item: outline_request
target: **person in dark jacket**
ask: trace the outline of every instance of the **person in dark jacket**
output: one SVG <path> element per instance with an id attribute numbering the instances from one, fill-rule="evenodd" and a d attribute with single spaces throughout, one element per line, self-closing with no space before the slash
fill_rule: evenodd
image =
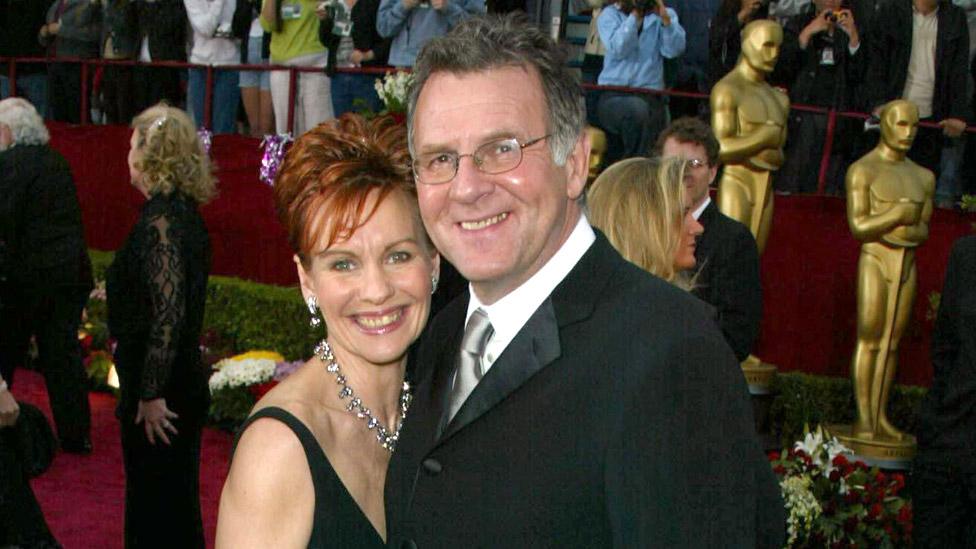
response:
<path id="1" fill-rule="evenodd" d="M 36 110 L 23 98 L 10 98 L 0 102 L 0 241 L 4 242 L 7 268 L 1 290 L 5 311 L 0 321 L 0 375 L 9 383 L 13 382 L 14 369 L 25 362 L 29 340 L 34 336 L 38 350 L 38 363 L 45 378 L 57 430 L 63 450 L 78 453 L 91 453 L 90 414 L 85 373 L 81 361 L 81 351 L 77 336 L 82 312 L 92 286 L 91 267 L 86 248 L 80 208 L 70 168 L 65 159 L 48 145 L 49 134 Z"/>
<path id="2" fill-rule="evenodd" d="M 134 0 L 137 7 L 139 53 L 137 59 L 144 62 L 159 61 L 186 61 L 186 52 L 188 18 L 182 0 Z M 163 100 L 172 105 L 180 105 L 183 98 L 180 81 L 184 69 L 165 67 L 137 67 L 135 74 L 135 112 L 141 111 Z"/>
<path id="3" fill-rule="evenodd" d="M 755 239 L 745 225 L 721 213 L 708 194 L 720 167 L 719 145 L 710 126 L 699 119 L 687 117 L 673 121 L 658 137 L 653 154 L 668 157 L 683 157 L 687 162 L 684 175 L 691 213 L 705 229 L 698 238 L 695 253 L 698 269 L 692 294 L 715 307 L 718 325 L 726 341 L 740 362 L 746 359 L 752 351 L 759 334 L 762 315 L 762 291 L 760 273 L 759 255 Z"/>
<path id="4" fill-rule="evenodd" d="M 920 121 L 938 123 L 942 130 L 920 127 L 908 157 L 938 174 L 941 149 L 952 139 L 958 138 L 964 130 L 968 109 L 966 86 L 969 40 L 965 12 L 947 0 L 891 0 L 879 7 L 869 39 L 870 59 L 866 79 L 869 84 L 869 109 L 876 110 L 889 101 L 901 98 L 914 102 L 919 109 Z"/>
<path id="5" fill-rule="evenodd" d="M 723 0 L 709 25 L 708 40 L 708 85 L 709 89 L 735 66 L 741 50 L 741 31 L 746 24 L 751 21 L 768 17 L 768 3 L 761 0 Z"/>
<path id="6" fill-rule="evenodd" d="M 100 5 L 89 0 L 55 0 L 50 6 L 46 15 L 46 24 L 39 29 L 38 40 L 48 48 L 48 56 L 59 58 L 97 58 L 99 53 L 99 39 L 101 32 L 101 12 Z M 71 123 L 79 123 L 81 119 L 82 69 L 80 64 L 67 62 L 53 62 L 48 64 L 48 100 L 51 119 Z M 89 94 L 92 86 L 88 86 Z"/>
<path id="7" fill-rule="evenodd" d="M 34 0 L 0 0 L 0 57 L 44 57 L 45 49 L 37 39 L 39 29 L 44 26 L 48 6 L 44 3 Z M 46 115 L 47 97 L 47 82 L 46 65 L 42 63 L 17 63 L 16 68 L 16 87 L 17 95 L 25 98 L 33 104 L 42 118 Z M 10 96 L 11 89 L 9 80 L 8 63 L 3 63 L 0 67 L 0 99 Z"/>
<path id="8" fill-rule="evenodd" d="M 109 330 L 118 343 L 114 355 L 120 382 L 120 398 L 116 414 L 120 421 L 126 480 L 125 547 L 161 547 L 204 548 L 199 493 L 200 440 L 209 400 L 206 371 L 202 365 L 199 348 L 210 263 L 210 240 L 197 206 L 214 195 L 214 182 L 207 154 L 203 151 L 195 128 L 185 111 L 159 104 L 135 117 L 128 161 L 132 183 L 147 199 L 136 223 L 109 269 L 106 278 Z"/>
<path id="9" fill-rule="evenodd" d="M 934 373 L 932 385 L 921 405 L 918 427 L 918 452 L 913 465 L 914 543 L 919 548 L 971 547 L 976 535 L 976 328 L 976 236 L 967 236 L 955 242 L 949 259 L 937 317 L 932 337 L 931 356 Z"/>
<path id="10" fill-rule="evenodd" d="M 337 117 L 344 113 L 357 110 L 355 102 L 358 98 L 365 102 L 362 106 L 378 112 L 383 107 L 373 84 L 378 75 L 349 72 L 338 72 L 337 68 L 381 67 L 387 64 L 391 39 L 381 37 L 375 28 L 379 0 L 329 0 L 319 5 L 318 13 L 320 18 L 319 39 L 328 49 L 328 60 L 326 71 L 332 81 L 331 90 L 334 113 Z"/>
<path id="11" fill-rule="evenodd" d="M 778 64 L 783 70 L 790 84 L 790 98 L 793 103 L 840 109 L 852 108 L 853 92 L 863 79 L 866 49 L 863 45 L 854 11 L 843 7 L 843 0 L 815 0 L 805 12 L 790 19 L 784 27 L 784 41 Z M 795 111 L 791 114 L 785 164 L 776 177 L 777 189 L 797 193 L 816 192 L 822 151 L 827 125 L 827 115 L 801 111 Z M 850 137 L 855 136 L 862 122 L 843 118 L 838 120 L 828 178 L 828 190 L 837 193 L 843 180 L 843 152 L 849 149 Z"/>
<path id="12" fill-rule="evenodd" d="M 133 60 L 138 54 L 138 24 L 135 0 L 101 0 L 103 4 L 103 21 L 101 37 L 101 54 L 104 59 L 119 60 Z M 109 65 L 104 68 L 101 84 L 101 107 L 107 124 L 127 124 L 135 114 L 133 98 L 134 84 L 134 70 L 132 66 L 118 65 Z"/>

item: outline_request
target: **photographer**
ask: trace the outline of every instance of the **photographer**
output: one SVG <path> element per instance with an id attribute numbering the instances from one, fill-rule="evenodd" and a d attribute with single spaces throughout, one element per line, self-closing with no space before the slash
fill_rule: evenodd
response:
<path id="1" fill-rule="evenodd" d="M 662 0 L 623 0 L 605 8 L 598 17 L 598 30 L 606 51 L 603 68 L 597 81 L 601 85 L 619 86 L 657 90 L 664 89 L 664 58 L 673 59 L 684 53 L 686 36 L 674 10 L 665 6 Z M 645 156 L 657 135 L 667 124 L 667 103 L 663 96 L 644 94 L 639 95 L 616 92 L 604 92 L 600 97 L 597 109 L 599 123 L 605 131 L 619 137 L 623 148 L 620 154 L 613 157 Z"/>
<path id="2" fill-rule="evenodd" d="M 723 0 L 715 16 L 710 22 L 708 39 L 709 47 L 708 82 L 709 89 L 735 66 L 741 50 L 741 31 L 746 24 L 754 20 L 768 18 L 769 2 L 764 0 Z"/>
<path id="3" fill-rule="evenodd" d="M 861 38 L 854 13 L 839 0 L 815 0 L 806 12 L 790 19 L 785 26 L 784 41 L 778 67 L 789 83 L 791 99 L 794 103 L 841 109 L 853 108 L 854 91 L 863 79 L 866 49 L 861 47 Z M 786 162 L 777 179 L 777 190 L 806 193 L 816 192 L 822 144 L 825 136 L 827 118 L 824 114 L 805 112 L 794 112 L 789 123 L 790 133 L 787 143 Z M 836 157 L 831 160 L 828 176 L 828 190 L 837 191 L 842 180 L 844 160 L 840 155 L 850 149 L 850 141 L 856 134 L 858 122 L 842 119 L 838 122 L 836 138 L 833 148 Z"/>
<path id="4" fill-rule="evenodd" d="M 412 67 L 421 48 L 431 39 L 445 34 L 466 18 L 486 13 L 486 0 L 381 0 L 377 16 L 376 28 L 381 37 L 392 39 L 389 55 L 389 64 L 395 67 Z"/>

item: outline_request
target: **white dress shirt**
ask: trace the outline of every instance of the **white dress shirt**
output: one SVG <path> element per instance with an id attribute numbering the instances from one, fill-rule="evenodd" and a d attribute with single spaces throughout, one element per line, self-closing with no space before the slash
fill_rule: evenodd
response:
<path id="1" fill-rule="evenodd" d="M 913 5 L 912 10 L 913 30 L 911 51 L 903 98 L 912 102 L 916 105 L 919 111 L 919 118 L 924 119 L 932 116 L 932 103 L 934 95 L 935 73 L 935 57 L 938 28 L 938 12 L 937 8 L 927 15 L 920 14 Z"/>
<path id="2" fill-rule="evenodd" d="M 494 332 L 486 347 L 481 362 L 482 374 L 486 373 L 539 307 L 559 284 L 573 269 L 595 240 L 595 234 L 585 215 L 581 214 L 579 220 L 568 238 L 548 262 L 530 278 L 517 288 L 491 305 L 483 305 L 469 285 L 470 298 L 465 321 L 479 308 L 485 311 L 489 318 Z"/>
<path id="3" fill-rule="evenodd" d="M 710 196 L 706 194 L 705 199 L 701 205 L 697 209 L 692 212 L 692 214 L 695 220 L 699 220 L 700 217 L 704 211 L 708 206 L 711 202 Z"/>

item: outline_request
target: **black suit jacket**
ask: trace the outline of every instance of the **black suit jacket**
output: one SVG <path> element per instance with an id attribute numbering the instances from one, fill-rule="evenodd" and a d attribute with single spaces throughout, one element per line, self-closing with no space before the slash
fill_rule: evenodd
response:
<path id="1" fill-rule="evenodd" d="M 872 108 L 901 97 L 904 89 L 911 52 L 913 29 L 911 0 L 888 0 L 880 8 L 873 20 L 873 26 L 866 41 L 870 49 L 868 72 L 866 80 L 869 86 L 870 103 L 866 108 Z M 968 29 L 964 10 L 946 0 L 941 0 L 938 5 L 937 23 L 938 29 L 936 44 L 934 94 L 932 102 L 932 118 L 939 121 L 949 117 L 967 120 L 968 112 L 966 85 L 969 46 Z"/>
<path id="2" fill-rule="evenodd" d="M 0 248 L 4 249 L 0 262 L 0 279 L 6 278 L 7 282 L 0 290 L 17 292 L 49 292 L 53 287 L 74 286 L 91 288 L 92 282 L 91 267 L 84 238 L 84 229 L 74 181 L 67 161 L 56 151 L 47 145 L 18 145 L 0 153 Z"/>
<path id="3" fill-rule="evenodd" d="M 709 306 L 625 261 L 599 232 L 597 240 L 535 313 L 486 374 L 449 425 L 440 432 L 469 298 L 461 295 L 432 322 L 418 352 L 419 386 L 388 473 L 386 491 L 389 542 L 392 547 L 732 547 L 783 546 L 785 515 L 778 485 L 754 437 L 749 399 L 739 367 L 708 315 Z"/>
<path id="4" fill-rule="evenodd" d="M 954 244 L 948 263 L 939 309 L 932 336 L 931 356 L 934 373 L 933 382 L 919 411 L 917 432 L 920 452 L 953 450 L 976 451 L 976 234 L 961 238 Z"/>
<path id="5" fill-rule="evenodd" d="M 705 231 L 698 239 L 695 255 L 697 263 L 700 267 L 693 294 L 715 307 L 718 315 L 718 324 L 727 342 L 740 362 L 750 354 L 758 335 L 762 316 L 762 293 L 759 266 L 759 256 L 756 241 L 747 227 L 721 213 L 713 200 L 698 218 Z"/>

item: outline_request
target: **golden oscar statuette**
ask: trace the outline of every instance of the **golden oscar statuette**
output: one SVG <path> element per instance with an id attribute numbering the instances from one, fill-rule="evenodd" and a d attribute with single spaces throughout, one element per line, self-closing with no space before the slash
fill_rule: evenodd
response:
<path id="1" fill-rule="evenodd" d="M 869 464 L 897 468 L 906 468 L 915 453 L 915 438 L 892 425 L 887 416 L 887 404 L 897 368 L 898 344 L 910 319 L 917 286 L 915 249 L 928 238 L 935 181 L 933 173 L 906 158 L 917 131 L 918 111 L 913 103 L 897 99 L 885 105 L 881 112 L 881 140 L 875 148 L 850 166 L 846 176 L 847 209 L 849 225 L 854 237 L 862 242 L 857 275 L 857 341 L 851 364 L 851 374 L 857 410 L 855 424 L 830 426 L 829 431 Z"/>
<path id="2" fill-rule="evenodd" d="M 605 155 L 607 150 L 607 138 L 605 132 L 598 128 L 587 125 L 586 131 L 590 138 L 591 147 L 589 159 L 587 184 L 591 184 L 600 173 Z"/>
<path id="3" fill-rule="evenodd" d="M 720 144 L 720 158 L 725 167 L 718 188 L 717 205 L 721 212 L 747 226 L 755 237 L 760 254 L 764 251 L 771 227 L 773 208 L 771 172 L 779 169 L 784 161 L 783 147 L 786 141 L 789 100 L 785 93 L 769 85 L 765 79 L 775 68 L 783 38 L 783 29 L 777 22 L 769 20 L 755 20 L 743 28 L 741 53 L 736 66 L 713 87 L 710 98 L 713 131 Z M 758 394 L 766 393 L 777 369 L 751 355 L 741 364 L 751 392 Z"/>

